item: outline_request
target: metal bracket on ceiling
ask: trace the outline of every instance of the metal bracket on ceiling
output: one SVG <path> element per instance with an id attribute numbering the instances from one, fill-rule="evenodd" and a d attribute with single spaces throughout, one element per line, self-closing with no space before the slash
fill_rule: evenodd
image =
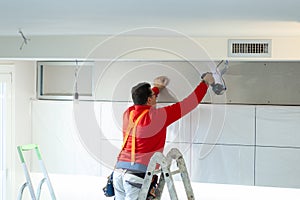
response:
<path id="1" fill-rule="evenodd" d="M 24 45 L 27 45 L 30 40 L 30 39 L 25 36 L 21 29 L 19 29 L 18 33 L 20 34 L 23 40 L 23 41 L 19 49 L 22 50 Z"/>

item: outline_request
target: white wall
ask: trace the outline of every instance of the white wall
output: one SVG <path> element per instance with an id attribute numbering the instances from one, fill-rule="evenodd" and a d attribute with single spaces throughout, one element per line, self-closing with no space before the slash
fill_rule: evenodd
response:
<path id="1" fill-rule="evenodd" d="M 9 171 L 12 170 L 12 183 L 11 187 L 13 191 L 10 192 L 11 198 L 16 200 L 17 191 L 24 182 L 24 176 L 17 153 L 16 148 L 19 145 L 31 143 L 32 134 L 31 127 L 32 116 L 31 115 L 31 98 L 35 98 L 35 76 L 35 63 L 32 61 L 1 61 L 0 65 L 5 66 L 10 66 L 8 72 L 12 74 L 12 113 L 11 112 L 12 120 L 12 132 L 10 138 L 12 139 L 11 144 L 6 144 L 10 149 L 7 151 L 12 155 L 10 155 L 12 162 Z M 28 155 L 27 158 L 31 158 Z"/>
<path id="2" fill-rule="evenodd" d="M 290 114 L 298 115 L 298 106 L 284 107 L 269 106 L 264 107 L 247 105 L 230 105 L 226 106 L 218 105 L 202 105 L 191 114 L 169 128 L 167 150 L 174 145 L 182 150 L 188 163 L 188 167 L 193 181 L 250 185 L 268 185 L 286 187 L 299 187 L 299 183 L 294 178 L 292 183 L 288 183 L 288 179 L 274 176 L 268 177 L 275 173 L 284 174 L 290 179 L 298 175 L 297 169 L 293 168 L 298 162 L 295 156 L 298 152 L 298 144 L 287 144 L 283 141 L 297 141 L 295 132 L 288 131 L 288 140 L 279 137 L 285 135 L 277 130 L 294 130 L 298 117 L 289 116 L 295 121 L 285 121 L 280 125 L 281 129 L 271 126 L 272 122 L 286 117 Z M 120 113 L 131 103 L 123 102 L 116 103 L 106 102 L 81 102 L 79 113 L 74 112 L 74 103 L 69 101 L 35 101 L 35 61 L 15 61 L 15 85 L 16 91 L 15 104 L 16 108 L 15 127 L 15 146 L 30 143 L 37 143 L 41 145 L 41 151 L 47 167 L 51 173 L 59 173 L 104 176 L 109 173 L 115 161 L 116 155 L 121 144 L 120 131 L 121 122 Z M 24 176 L 19 164 L 18 156 L 16 156 L 16 189 L 24 182 Z M 287 158 L 282 167 L 269 169 L 270 164 L 281 162 L 275 157 L 271 157 L 273 151 Z M 81 143 L 87 138 L 94 146 L 100 154 L 91 153 L 91 149 Z M 89 137 L 89 134 L 102 130 L 105 136 L 96 141 L 94 137 Z M 269 141 L 267 134 L 277 133 L 276 137 L 272 137 L 273 144 L 267 144 L 262 141 Z M 261 116 L 279 116 L 275 119 L 267 117 L 268 127 L 265 121 L 260 121 Z M 181 90 L 180 99 L 189 91 Z M 106 154 L 108 158 L 104 161 L 98 158 Z M 31 168 L 34 172 L 39 170 L 36 164 Z M 112 147 L 109 154 L 108 155 L 106 147 Z M 86 108 L 91 108 L 94 113 L 88 112 Z M 29 158 L 28 162 L 34 162 L 34 158 Z M 207 152 L 209 156 L 204 156 L 203 152 Z M 274 109 L 275 113 L 267 114 Z M 81 139 L 83 133 L 86 137 Z M 94 120 L 88 120 L 90 116 Z M 92 123 L 96 126 L 88 126 Z M 209 118 L 204 117 L 209 114 Z"/>
<path id="3" fill-rule="evenodd" d="M 14 184 L 15 175 L 14 171 L 15 161 L 13 156 L 14 151 L 11 149 L 15 147 L 13 143 L 14 139 L 14 135 L 11 133 L 14 133 L 13 122 L 14 114 L 14 89 L 12 84 L 14 68 L 13 64 L 9 63 L 0 63 L 0 69 L 1 93 L 0 102 L 1 106 L 0 110 L 0 135 L 1 133 L 0 140 L 1 145 L 0 149 L 1 153 L 0 158 L 1 169 L 0 178 L 1 176 L 0 191 L 1 193 L 0 198 L 1 200 L 5 197 L 9 199 L 12 198 L 12 188 Z"/>
<path id="4" fill-rule="evenodd" d="M 172 146 L 180 149 L 184 155 L 192 181 L 198 182 L 249 185 L 287 187 L 300 188 L 300 182 L 297 178 L 300 174 L 297 168 L 300 162 L 298 158 L 299 150 L 298 137 L 296 132 L 299 121 L 299 108 L 294 106 L 280 107 L 276 106 L 226 105 L 200 105 L 200 106 L 190 114 L 169 127 L 167 140 L 166 153 Z M 107 102 L 80 102 L 76 104 L 72 102 L 48 101 L 34 101 L 33 106 L 33 142 L 39 144 L 44 153 L 44 158 L 50 172 L 55 173 L 96 176 L 106 176 L 113 167 L 122 142 L 121 125 L 122 113 L 129 103 Z M 86 111 L 90 105 L 93 109 L 92 112 L 81 113 L 76 111 L 76 105 Z M 283 121 L 281 123 L 272 124 L 277 120 Z M 38 172 L 38 168 L 33 166 L 33 171 Z M 291 141 L 287 145 L 285 141 Z"/>
<path id="5" fill-rule="evenodd" d="M 12 115 L 14 116 L 13 123 L 14 125 L 13 130 L 14 140 L 12 143 L 12 156 L 15 160 L 13 168 L 15 171 L 14 177 L 15 179 L 15 185 L 12 186 L 14 190 L 12 194 L 16 195 L 19 188 L 24 182 L 24 176 L 16 149 L 17 146 L 20 145 L 27 144 L 32 142 L 31 137 L 32 139 L 31 123 L 32 119 L 31 112 L 31 98 L 35 98 L 35 63 L 31 61 L 11 61 L 12 65 L 14 65 L 13 79 L 14 95 L 14 109 L 15 113 Z M 14 195 L 12 199 L 17 199 Z"/>
<path id="6" fill-rule="evenodd" d="M 300 111 L 299 107 L 279 106 L 276 107 L 262 106 L 257 108 L 256 127 L 256 140 L 258 147 L 256 151 L 257 162 L 256 163 L 256 183 L 260 185 L 274 185 L 284 187 L 298 187 L 299 183 L 298 178 L 300 175 L 299 165 L 300 161 L 299 152 L 300 154 L 300 142 L 299 133 Z"/>

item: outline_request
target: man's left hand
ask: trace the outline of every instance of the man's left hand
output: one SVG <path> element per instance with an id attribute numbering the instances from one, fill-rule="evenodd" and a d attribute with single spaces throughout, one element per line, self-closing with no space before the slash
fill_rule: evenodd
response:
<path id="1" fill-rule="evenodd" d="M 168 77 L 164 76 L 158 76 L 160 77 L 156 77 L 153 82 L 153 84 L 154 86 L 159 88 L 160 90 L 164 88 L 168 85 L 169 81 L 170 81 Z"/>

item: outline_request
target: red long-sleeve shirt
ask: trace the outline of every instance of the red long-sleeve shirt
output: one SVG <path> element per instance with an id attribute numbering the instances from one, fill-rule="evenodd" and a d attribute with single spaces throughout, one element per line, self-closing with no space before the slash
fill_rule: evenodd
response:
<path id="1" fill-rule="evenodd" d="M 133 118 L 134 122 L 140 114 L 146 109 L 149 109 L 149 112 L 144 115 L 141 119 L 138 124 L 136 131 L 135 163 L 131 166 L 131 149 L 132 139 L 130 134 L 124 147 L 119 156 L 116 168 L 121 168 L 128 169 L 145 172 L 150 159 L 155 152 L 162 152 L 164 148 L 166 139 L 166 131 L 168 126 L 182 117 L 194 109 L 201 101 L 205 95 L 207 91 L 208 87 L 204 82 L 201 82 L 190 95 L 183 100 L 174 104 L 160 108 L 156 108 L 151 106 L 145 105 L 134 105 L 130 107 L 124 112 L 123 119 L 123 135 L 124 137 L 128 124 L 129 118 L 129 114 L 132 110 L 134 111 Z"/>

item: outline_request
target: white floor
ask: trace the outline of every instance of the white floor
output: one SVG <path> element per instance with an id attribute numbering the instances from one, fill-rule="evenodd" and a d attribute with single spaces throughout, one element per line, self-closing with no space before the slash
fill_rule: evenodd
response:
<path id="1" fill-rule="evenodd" d="M 197 200 L 261 200 L 271 199 L 274 200 L 299 200 L 300 196 L 300 189 L 266 187 L 248 186 L 232 185 L 214 184 L 192 183 L 194 193 Z M 58 200 L 89 200 L 114 199 L 112 198 L 107 198 L 103 195 L 102 188 L 105 184 L 106 178 L 102 177 L 82 176 L 60 175 L 54 174 L 50 174 L 51 181 L 54 188 L 55 194 Z M 182 182 L 176 182 L 175 185 L 178 192 L 178 197 L 180 200 L 187 199 L 185 195 Z M 46 184 L 43 187 L 41 199 L 45 200 L 50 199 Z M 33 183 L 36 187 L 41 178 L 41 174 L 31 174 Z M 165 188 L 162 200 L 170 200 L 169 195 L 166 188 Z M 29 199 L 29 193 L 27 190 L 24 194 L 24 199 Z"/>

